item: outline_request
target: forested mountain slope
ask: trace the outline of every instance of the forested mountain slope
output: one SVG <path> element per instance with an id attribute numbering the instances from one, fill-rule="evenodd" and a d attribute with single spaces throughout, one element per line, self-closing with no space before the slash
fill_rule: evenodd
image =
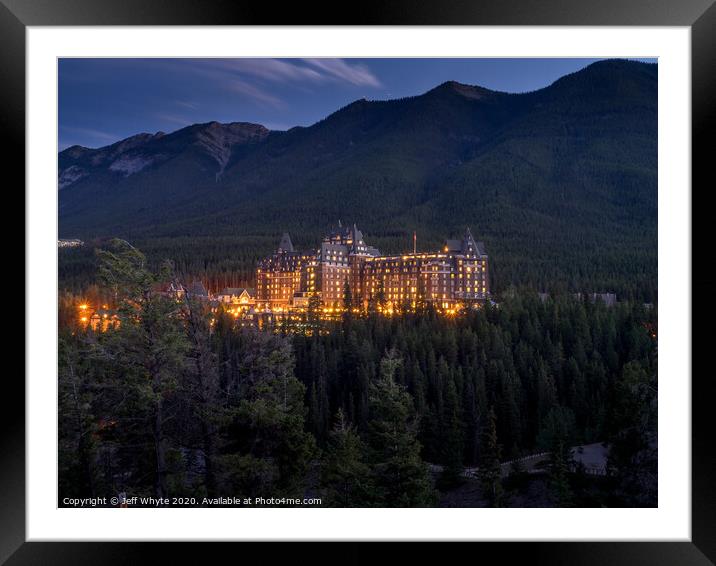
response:
<path id="1" fill-rule="evenodd" d="M 359 224 L 369 243 L 388 253 L 410 248 L 412 231 L 417 230 L 419 249 L 432 249 L 467 225 L 486 245 L 492 261 L 493 287 L 499 291 L 517 283 L 540 289 L 611 291 L 648 300 L 656 300 L 657 248 L 657 65 L 611 59 L 599 62 L 533 93 L 506 94 L 450 81 L 420 96 L 390 101 L 356 101 L 309 127 L 274 133 L 253 124 L 197 124 L 170 134 L 142 134 L 100 150 L 72 147 L 59 154 L 60 236 L 86 239 L 121 236 L 138 243 L 152 258 L 173 257 L 182 271 L 209 276 L 224 272 L 249 281 L 257 258 L 273 249 L 281 232 L 289 231 L 298 247 L 312 247 L 337 219 Z"/>

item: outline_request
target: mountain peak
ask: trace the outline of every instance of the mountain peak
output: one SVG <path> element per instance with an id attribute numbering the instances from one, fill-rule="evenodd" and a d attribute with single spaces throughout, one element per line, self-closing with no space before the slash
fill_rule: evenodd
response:
<path id="1" fill-rule="evenodd" d="M 232 122 L 224 123 L 216 121 L 210 121 L 212 122 L 194 124 L 181 129 L 172 134 L 178 134 L 181 132 L 193 132 L 200 135 L 204 133 L 216 136 L 223 136 L 228 135 L 234 137 L 236 136 L 248 138 L 255 137 L 263 137 L 269 134 L 269 129 L 260 124 L 248 122 Z"/>
<path id="2" fill-rule="evenodd" d="M 455 93 L 467 98 L 477 100 L 483 98 L 486 94 L 494 92 L 486 88 L 474 85 L 464 84 L 453 80 L 449 80 L 439 85 L 430 91 L 428 92 L 446 92 Z"/>
<path id="3" fill-rule="evenodd" d="M 64 149 L 60 154 L 64 154 L 73 158 L 78 158 L 83 155 L 87 153 L 92 151 L 91 149 L 80 145 L 75 144 L 71 146 Z"/>
<path id="4" fill-rule="evenodd" d="M 657 90 L 658 69 L 656 64 L 624 59 L 608 59 L 594 62 L 579 70 L 561 77 L 548 86 L 538 91 L 543 93 L 561 91 L 564 96 L 570 96 L 578 92 L 591 97 L 601 97 L 606 96 L 623 101 L 635 97 L 639 97 L 648 91 L 650 96 Z"/>
<path id="5" fill-rule="evenodd" d="M 108 174 L 125 178 L 140 172 L 152 166 L 158 166 L 192 147 L 198 148 L 205 155 L 216 162 L 216 175 L 220 177 L 229 161 L 235 147 L 259 142 L 269 135 L 269 130 L 260 124 L 241 122 L 234 122 L 223 124 L 217 121 L 194 124 L 168 134 L 161 131 L 154 133 L 140 133 L 118 141 L 110 145 L 95 149 L 72 146 L 59 153 L 59 189 L 67 187 L 93 174 Z"/>

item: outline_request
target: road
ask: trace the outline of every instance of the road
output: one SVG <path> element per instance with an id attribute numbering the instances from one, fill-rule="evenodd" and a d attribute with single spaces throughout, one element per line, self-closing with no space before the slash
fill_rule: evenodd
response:
<path id="1" fill-rule="evenodd" d="M 573 461 L 577 464 L 581 463 L 584 467 L 584 471 L 590 475 L 606 475 L 606 468 L 608 449 L 601 443 L 592 443 L 594 444 L 576 446 L 571 448 Z M 541 452 L 518 459 L 501 463 L 501 477 L 506 477 L 512 472 L 514 462 L 518 462 L 523 471 L 532 474 L 543 473 L 547 471 L 550 458 L 550 452 Z M 462 474 L 465 478 L 478 477 L 479 467 L 465 467 Z M 436 474 L 442 472 L 442 465 L 429 464 L 430 470 Z"/>

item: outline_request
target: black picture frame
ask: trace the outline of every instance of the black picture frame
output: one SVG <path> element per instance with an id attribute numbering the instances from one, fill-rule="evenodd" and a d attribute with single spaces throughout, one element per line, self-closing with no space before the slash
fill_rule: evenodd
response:
<path id="1" fill-rule="evenodd" d="M 0 0 L 0 131 L 6 144 L 0 156 L 6 181 L 5 188 L 17 196 L 25 181 L 24 163 L 25 141 L 25 39 L 26 26 L 99 25 L 257 25 L 310 24 L 341 25 L 441 25 L 690 26 L 692 41 L 692 209 L 695 214 L 709 213 L 704 203 L 710 183 L 716 100 L 716 7 L 713 0 L 601 0 L 504 0 L 500 2 L 441 1 L 384 1 L 355 4 L 355 11 L 296 3 L 279 9 L 269 3 L 230 2 L 226 0 L 126 0 L 117 3 L 106 0 Z M 714 320 L 712 298 L 704 295 L 715 290 L 716 279 L 709 273 L 710 261 L 692 262 L 692 295 L 703 298 L 693 316 L 692 339 L 693 362 L 692 397 L 692 542 L 541 543 L 473 543 L 481 546 L 469 548 L 470 560 L 528 561 L 532 564 L 713 564 L 716 560 L 716 487 L 716 462 L 711 415 L 715 400 L 712 372 L 697 369 L 712 338 L 707 323 Z M 3 386 L 3 409 L 0 413 L 0 561 L 11 565 L 32 564 L 129 564 L 161 558 L 162 563 L 213 563 L 212 554 L 226 550 L 228 545 L 111 542 L 107 543 L 53 543 L 25 542 L 25 444 L 24 385 L 15 372 L 6 371 Z M 384 543 L 347 543 L 351 546 L 329 551 L 310 549 L 310 560 L 336 560 L 336 553 L 351 562 L 362 563 L 384 552 Z M 252 542 L 239 552 L 261 552 L 262 559 L 287 558 L 307 551 L 296 543 L 273 545 Z M 714 258 L 710 243 L 712 236 L 706 231 L 692 233 L 692 258 Z M 421 558 L 433 561 L 446 559 L 443 547 L 418 545 Z M 239 560 L 234 544 L 230 546 L 229 558 Z M 692 376 L 671 376 L 688 380 Z"/>

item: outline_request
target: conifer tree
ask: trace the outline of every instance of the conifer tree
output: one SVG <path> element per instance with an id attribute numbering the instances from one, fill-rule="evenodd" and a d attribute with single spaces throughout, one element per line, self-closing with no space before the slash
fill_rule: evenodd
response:
<path id="1" fill-rule="evenodd" d="M 446 383 L 446 387 L 441 439 L 441 462 L 443 466 L 443 471 L 440 478 L 441 487 L 450 487 L 460 483 L 463 467 L 464 437 L 461 411 L 454 380 L 450 377 Z"/>
<path id="2" fill-rule="evenodd" d="M 574 497 L 569 480 L 569 474 L 572 460 L 571 457 L 570 448 L 566 446 L 564 438 L 560 436 L 556 436 L 554 440 L 550 457 L 549 478 L 549 485 L 551 494 L 556 506 L 563 507 L 572 507 Z"/>
<path id="3" fill-rule="evenodd" d="M 374 484 L 374 503 L 379 506 L 400 507 L 430 506 L 434 501 L 434 494 L 430 484 L 427 467 L 420 458 L 420 445 L 416 437 L 417 427 L 411 398 L 403 387 L 394 382 L 394 375 L 400 361 L 395 351 L 389 351 L 381 361 L 380 377 L 370 385 L 369 406 L 370 419 L 368 424 L 367 445 L 368 461 L 372 469 L 372 480 Z"/>
<path id="4" fill-rule="evenodd" d="M 347 278 L 344 283 L 343 292 L 343 305 L 346 312 L 350 314 L 352 312 L 353 304 L 353 298 L 351 288 Z"/>
<path id="5" fill-rule="evenodd" d="M 304 403 L 305 387 L 293 374 L 294 358 L 289 340 L 284 337 L 248 330 L 244 337 L 241 365 L 242 384 L 238 393 L 237 418 L 232 429 L 235 438 L 234 449 L 223 457 L 223 472 L 232 487 L 242 494 L 256 497 L 258 489 L 272 489 L 275 493 L 295 496 L 302 491 L 309 463 L 316 451 L 314 436 L 304 430 L 307 408 Z"/>
<path id="6" fill-rule="evenodd" d="M 216 460 L 219 449 L 219 429 L 227 424 L 231 417 L 231 410 L 224 406 L 222 393 L 220 388 L 217 356 L 212 348 L 210 332 L 210 321 L 211 313 L 201 301 L 185 295 L 183 314 L 187 336 L 190 346 L 187 358 L 186 378 L 183 383 L 185 400 L 193 417 L 192 422 L 199 429 L 199 443 L 203 456 L 204 484 L 208 497 L 217 496 L 218 490 L 216 474 Z"/>
<path id="7" fill-rule="evenodd" d="M 324 491 L 327 505 L 338 507 L 359 507 L 369 505 L 372 492 L 370 481 L 370 469 L 364 461 L 365 447 L 354 428 L 348 423 L 342 410 L 338 410 L 334 426 L 329 436 L 328 444 L 323 459 L 321 469 L 321 485 Z"/>
<path id="8" fill-rule="evenodd" d="M 656 439 L 657 423 L 656 400 L 657 392 L 655 375 L 650 376 L 638 362 L 632 361 L 625 365 L 621 375 L 615 385 L 614 405 L 610 416 L 609 431 L 610 448 L 608 459 L 608 471 L 615 484 L 618 494 L 631 504 L 636 505 L 651 504 L 656 499 L 657 487 L 657 464 Z"/>
<path id="9" fill-rule="evenodd" d="M 92 409 L 94 401 L 87 373 L 83 367 L 82 358 L 88 351 L 78 349 L 77 341 L 69 340 L 61 335 L 58 341 L 59 373 L 58 388 L 58 420 L 59 456 L 58 460 L 60 492 L 66 495 L 79 496 L 96 496 L 97 472 L 95 464 L 97 445 L 95 438 L 98 428 Z"/>
<path id="10" fill-rule="evenodd" d="M 493 507 L 501 507 L 503 504 L 503 489 L 501 477 L 501 468 L 500 464 L 501 450 L 498 442 L 496 416 L 493 408 L 491 408 L 488 415 L 485 429 L 483 435 L 480 466 L 479 467 L 479 476 L 483 491 L 488 500 Z"/>
<path id="11" fill-rule="evenodd" d="M 317 333 L 320 327 L 320 316 L 321 298 L 316 294 L 314 293 L 309 296 L 307 311 L 307 327 L 309 335 Z"/>
<path id="12" fill-rule="evenodd" d="M 369 301 L 368 308 L 369 314 L 375 315 L 380 310 L 385 306 L 385 292 L 383 280 L 379 278 L 376 289 L 374 293 L 371 297 Z"/>
<path id="13" fill-rule="evenodd" d="M 165 423 L 174 416 L 168 413 L 170 400 L 178 387 L 177 379 L 184 369 L 189 346 L 180 317 L 180 306 L 174 299 L 152 292 L 155 282 L 171 280 L 170 266 L 165 265 L 157 276 L 147 268 L 144 255 L 124 240 L 113 240 L 110 249 L 97 251 L 100 261 L 100 274 L 105 284 L 113 290 L 119 304 L 120 327 L 109 334 L 104 342 L 103 355 L 123 371 L 122 382 L 136 400 L 138 415 L 145 416 L 151 435 L 154 458 L 154 495 L 160 499 L 168 496 L 168 476 L 170 472 L 168 462 L 169 440 L 165 432 Z"/>

